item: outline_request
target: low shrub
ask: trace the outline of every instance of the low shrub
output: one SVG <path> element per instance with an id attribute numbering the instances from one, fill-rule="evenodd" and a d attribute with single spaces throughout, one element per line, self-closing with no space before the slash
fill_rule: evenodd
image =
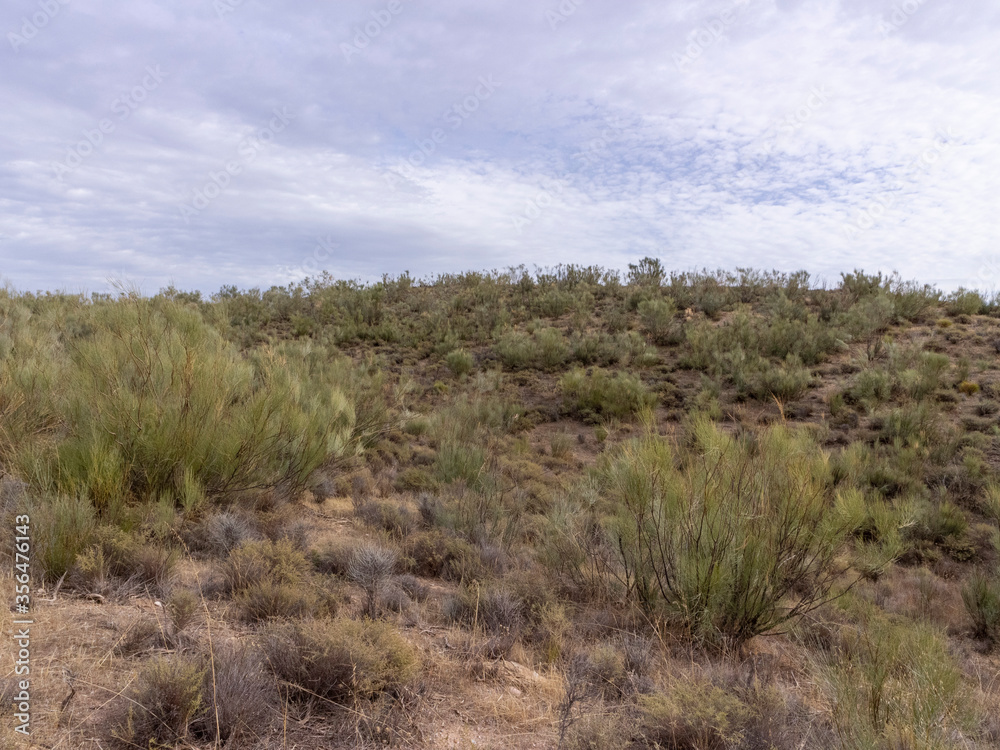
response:
<path id="1" fill-rule="evenodd" d="M 681 327 L 675 321 L 677 310 L 676 304 L 672 299 L 666 298 L 647 299 L 640 302 L 638 306 L 638 313 L 643 326 L 653 343 L 660 345 L 678 344 L 683 338 Z"/>
<path id="2" fill-rule="evenodd" d="M 648 391 L 644 384 L 635 376 L 624 372 L 609 373 L 599 368 L 588 371 L 577 369 L 566 374 L 560 381 L 565 411 L 591 421 L 606 417 L 623 418 L 631 417 L 656 405 L 656 396 Z"/>
<path id="3" fill-rule="evenodd" d="M 461 377 L 471 372 L 474 366 L 474 360 L 473 355 L 464 349 L 456 349 L 449 353 L 445 358 L 445 362 L 452 374 L 457 377 Z"/>
<path id="4" fill-rule="evenodd" d="M 266 581 L 277 584 L 298 584 L 303 581 L 310 568 L 310 564 L 303 552 L 286 539 L 278 542 L 265 541 L 246 543 L 232 551 L 222 567 L 223 577 L 229 591 L 237 594 Z"/>
<path id="5" fill-rule="evenodd" d="M 976 570 L 970 576 L 962 588 L 962 599 L 967 612 L 973 621 L 974 634 L 978 637 L 995 641 L 1000 640 L 1000 578 L 996 575 L 989 575 L 980 570 Z"/>
<path id="6" fill-rule="evenodd" d="M 204 676 L 204 667 L 200 660 L 189 657 L 172 656 L 156 659 L 143 669 L 134 685 L 127 694 L 127 703 L 110 722 L 110 739 L 117 748 L 172 746 L 190 737 L 192 723 L 203 705 L 202 687 Z"/>
<path id="7" fill-rule="evenodd" d="M 930 625 L 893 621 L 874 605 L 847 598 L 840 602 L 841 608 L 858 610 L 851 617 L 857 623 L 842 626 L 829 653 L 827 670 L 834 696 L 833 719 L 836 732 L 843 746 L 850 748 L 948 747 L 959 732 L 969 729 L 974 718 L 970 705 L 970 698 L 962 684 L 962 673 L 951 656 L 944 636 Z"/>
<path id="8" fill-rule="evenodd" d="M 957 386 L 957 389 L 962 393 L 969 396 L 974 395 L 980 391 L 980 387 L 977 383 L 966 380 L 962 380 Z"/>
<path id="9" fill-rule="evenodd" d="M 282 681 L 286 697 L 322 709 L 332 704 L 343 705 L 361 698 L 371 698 L 405 684 L 417 673 L 418 657 L 412 647 L 388 624 L 372 620 L 354 621 L 337 618 L 285 623 L 273 627 L 264 635 L 263 648 L 267 668 Z"/>
<path id="10" fill-rule="evenodd" d="M 741 746 L 746 726 L 752 718 L 752 710 L 738 697 L 703 679 L 694 678 L 672 684 L 669 692 L 639 696 L 641 731 L 646 741 L 657 747 L 672 748 L 697 748 L 705 750 L 720 750 Z"/>
<path id="11" fill-rule="evenodd" d="M 409 536 L 403 543 L 403 559 L 400 564 L 409 572 L 426 577 L 439 577 L 455 581 L 471 581 L 485 578 L 485 569 L 478 551 L 471 544 L 440 529 L 432 529 Z"/>
<path id="12" fill-rule="evenodd" d="M 93 507 L 87 500 L 65 496 L 41 497 L 29 507 L 34 536 L 32 554 L 46 581 L 54 582 L 67 573 L 74 565 L 78 556 L 90 546 L 96 530 L 96 515 Z"/>
<path id="13" fill-rule="evenodd" d="M 362 543 L 354 549 L 348 568 L 348 578 L 363 588 L 366 594 L 366 614 L 373 619 L 378 614 L 377 607 L 380 595 L 385 591 L 393 573 L 398 556 L 395 550 L 372 543 Z"/>
<path id="14" fill-rule="evenodd" d="M 249 623 L 257 623 L 276 618 L 302 618 L 316 613 L 320 608 L 321 603 L 316 593 L 300 583 L 279 582 L 266 578 L 247 586 L 235 598 L 240 618 Z M 326 599 L 325 612 L 335 615 L 336 607 L 332 599 Z"/>
<path id="15" fill-rule="evenodd" d="M 103 527 L 95 531 L 93 544 L 77 558 L 70 581 L 73 586 L 79 589 L 102 594 L 114 593 L 115 589 L 122 590 L 145 587 L 156 592 L 163 592 L 170 582 L 179 556 L 178 552 L 148 541 L 136 532 L 130 533 L 117 528 Z"/>
<path id="16" fill-rule="evenodd" d="M 355 512 L 358 517 L 368 525 L 386 532 L 396 538 L 402 538 L 412 531 L 416 525 L 416 520 L 411 512 L 404 506 L 387 502 L 375 500 L 359 504 Z"/>
<path id="17" fill-rule="evenodd" d="M 203 708 L 191 723 L 191 731 L 195 736 L 234 746 L 248 746 L 266 733 L 277 717 L 278 691 L 273 679 L 266 673 L 261 656 L 257 650 L 234 642 L 216 643 L 214 657 L 203 656 L 203 682 L 202 686 Z"/>

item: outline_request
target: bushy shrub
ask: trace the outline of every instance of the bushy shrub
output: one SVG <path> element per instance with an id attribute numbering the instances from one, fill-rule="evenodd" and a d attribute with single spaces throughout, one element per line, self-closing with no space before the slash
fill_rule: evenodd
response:
<path id="1" fill-rule="evenodd" d="M 736 696 L 702 679 L 692 679 L 672 685 L 670 691 L 639 697 L 642 733 L 646 740 L 658 747 L 685 748 L 703 748 L 707 750 L 724 750 L 730 747 L 740 747 L 743 740 L 745 727 L 753 716 L 750 708 Z"/>
<path id="2" fill-rule="evenodd" d="M 577 369 L 566 374 L 560 381 L 564 405 L 567 412 L 592 420 L 604 417 L 624 418 L 633 416 L 655 405 L 656 397 L 648 391 L 641 381 L 633 375 L 623 372 L 609 373 L 599 368 L 594 368 L 588 371 Z"/>
<path id="3" fill-rule="evenodd" d="M 279 584 L 296 584 L 301 583 L 309 570 L 310 565 L 304 553 L 287 540 L 277 542 L 267 541 L 246 543 L 232 551 L 222 568 L 223 577 L 229 590 L 235 593 L 239 593 L 255 585 L 268 581 Z"/>
<path id="4" fill-rule="evenodd" d="M 371 620 L 318 619 L 310 621 L 284 623 L 273 627 L 265 634 L 263 647 L 267 668 L 283 682 L 288 697 L 328 711 L 329 703 L 345 704 L 360 698 L 370 698 L 405 685 L 414 675 L 418 665 L 417 656 L 412 647 L 388 624 Z"/>
<path id="5" fill-rule="evenodd" d="M 928 625 L 892 621 L 874 605 L 857 605 L 847 599 L 841 606 L 858 608 L 857 624 L 842 627 L 829 654 L 828 672 L 835 699 L 833 714 L 834 725 L 842 746 L 847 748 L 948 747 L 955 734 L 970 727 L 969 697 L 962 685 L 962 673 L 949 654 L 948 646 L 941 634 Z"/>
<path id="6" fill-rule="evenodd" d="M 415 528 L 416 520 L 411 512 L 402 505 L 373 500 L 359 504 L 356 509 L 356 515 L 368 525 L 386 532 L 395 538 L 402 538 Z M 420 489 L 428 489 L 424 487 Z"/>
<path id="7" fill-rule="evenodd" d="M 467 374 L 472 371 L 474 364 L 474 359 L 471 353 L 463 349 L 456 349 L 449 353 L 445 359 L 446 364 L 451 371 L 457 378 Z"/>
<path id="8" fill-rule="evenodd" d="M 977 291 L 960 288 L 945 298 L 945 304 L 947 312 L 952 316 L 980 314 L 987 305 L 981 296 Z"/>
<path id="9" fill-rule="evenodd" d="M 1000 578 L 996 575 L 989 575 L 982 571 L 976 569 L 962 587 L 962 598 L 966 609 L 973 622 L 974 632 L 977 637 L 989 639 L 994 641 L 1000 639 Z"/>
<path id="10" fill-rule="evenodd" d="M 693 636 L 711 644 L 739 644 L 821 604 L 837 573 L 834 559 L 848 530 L 841 517 L 828 511 L 829 470 L 823 454 L 808 434 L 779 427 L 741 437 L 732 437 L 702 417 L 693 422 L 687 447 L 679 456 L 667 441 L 653 434 L 628 443 L 605 459 L 600 474 L 600 485 L 616 509 L 615 533 L 619 539 L 621 574 L 633 596 L 685 624 Z"/>
<path id="11" fill-rule="evenodd" d="M 92 544 L 78 556 L 70 582 L 76 588 L 95 593 L 107 594 L 114 593 L 115 589 L 148 588 L 155 592 L 163 592 L 170 582 L 179 556 L 177 552 L 148 541 L 138 534 L 111 527 L 101 527 L 94 533 Z"/>
<path id="12" fill-rule="evenodd" d="M 785 361 L 777 365 L 765 359 L 755 358 L 733 366 L 731 374 L 739 396 L 763 400 L 777 399 L 782 402 L 795 399 L 802 395 L 812 383 L 812 376 L 797 355 L 790 354 Z"/>
<path id="13" fill-rule="evenodd" d="M 86 500 L 64 496 L 43 497 L 31 505 L 30 514 L 34 534 L 33 555 L 45 579 L 51 582 L 56 581 L 72 568 L 79 554 L 90 546 L 96 527 L 95 513 L 92 505 Z"/>
<path id="14" fill-rule="evenodd" d="M 544 328 L 531 335 L 521 332 L 511 332 L 503 335 L 496 344 L 495 351 L 505 367 L 512 370 L 529 369 L 551 370 L 560 367 L 567 361 L 571 352 L 569 342 L 561 332 L 553 328 Z"/>
<path id="15" fill-rule="evenodd" d="M 200 661 L 192 658 L 175 656 L 160 658 L 150 663 L 140 674 L 135 686 L 129 691 L 127 704 L 112 723 L 111 737 L 116 746 L 122 748 L 172 746 L 187 739 L 190 735 L 191 725 L 203 704 L 202 685 L 205 671 Z"/>
<path id="16" fill-rule="evenodd" d="M 412 573 L 427 577 L 440 577 L 458 582 L 478 580 L 486 576 L 480 553 L 465 540 L 456 537 L 441 529 L 432 529 L 410 535 L 403 543 L 403 557 L 401 565 Z"/>
<path id="17" fill-rule="evenodd" d="M 214 658 L 203 657 L 203 682 L 202 687 L 203 707 L 191 724 L 192 735 L 222 743 L 249 744 L 265 734 L 277 715 L 277 687 L 271 677 L 266 674 L 261 657 L 255 648 L 230 642 L 216 644 Z"/>
<path id="18" fill-rule="evenodd" d="M 94 305 L 80 310 L 87 334 L 65 338 L 44 366 L 49 380 L 44 386 L 47 407 L 48 439 L 34 439 L 4 448 L 3 460 L 31 471 L 27 475 L 39 488 L 87 498 L 102 512 L 117 516 L 126 499 L 157 500 L 167 496 L 186 509 L 193 510 L 211 493 L 261 486 L 301 486 L 310 472 L 331 456 L 347 451 L 355 414 L 346 396 L 331 383 L 304 373 L 304 363 L 286 360 L 271 350 L 258 350 L 243 356 L 203 319 L 199 311 L 164 298 L 144 299 L 133 295 L 115 302 Z M 38 379 L 33 384 L 22 380 L 20 387 L 39 387 Z"/>
<path id="19" fill-rule="evenodd" d="M 654 343 L 662 345 L 679 343 L 681 339 L 680 327 L 674 321 L 677 310 L 675 302 L 670 298 L 644 299 L 637 308 L 644 328 Z"/>

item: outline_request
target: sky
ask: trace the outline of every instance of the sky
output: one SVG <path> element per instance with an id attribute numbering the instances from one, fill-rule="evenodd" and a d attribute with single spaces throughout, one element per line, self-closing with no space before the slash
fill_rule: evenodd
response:
<path id="1" fill-rule="evenodd" d="M 835 285 L 845 270 L 890 271 L 943 288 L 1000 289 L 1000 43 L 1000 4 L 993 0 L 617 0 L 433 0 L 308 0 L 4 0 L 0 25 L 0 281 L 20 290 L 105 291 L 122 281 L 151 293 L 168 285 L 211 293 L 225 286 L 270 288 L 328 272 L 336 278 L 370 281 L 408 271 L 417 279 L 452 272 L 573 263 L 622 269 L 648 255 L 672 270 L 756 268 L 811 272 L 815 281 Z"/>

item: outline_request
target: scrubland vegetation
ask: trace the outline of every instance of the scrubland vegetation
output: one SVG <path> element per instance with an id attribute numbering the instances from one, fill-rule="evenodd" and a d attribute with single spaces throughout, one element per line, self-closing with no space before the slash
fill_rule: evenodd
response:
<path id="1" fill-rule="evenodd" d="M 33 610 L 33 738 L 43 746 L 97 748 L 470 747 L 928 750 L 1000 746 L 1000 301 L 966 290 L 948 294 L 892 276 L 845 273 L 836 288 L 817 288 L 804 272 L 670 272 L 648 257 L 625 273 L 576 266 L 455 275 L 420 282 L 406 275 L 366 286 L 324 277 L 267 291 L 224 288 L 210 298 L 169 288 L 153 296 L 0 293 L 0 513 L 12 538 L 17 514 L 31 518 Z M 0 679 L 3 742 L 15 743 L 11 703 L 17 684 L 9 661 Z M 6 544 L 4 581 L 12 602 L 14 557 Z"/>

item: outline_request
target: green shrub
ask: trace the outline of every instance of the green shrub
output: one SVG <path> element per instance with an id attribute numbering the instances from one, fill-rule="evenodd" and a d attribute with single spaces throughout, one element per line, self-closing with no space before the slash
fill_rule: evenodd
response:
<path id="1" fill-rule="evenodd" d="M 448 441 L 441 446 L 436 456 L 435 467 L 437 478 L 444 483 L 448 483 L 463 479 L 470 486 L 476 484 L 482 475 L 486 460 L 485 454 L 481 448 L 467 443 L 455 441 Z"/>
<path id="2" fill-rule="evenodd" d="M 802 395 L 812 383 L 812 376 L 797 355 L 790 354 L 784 362 L 776 365 L 767 360 L 758 358 L 733 367 L 732 376 L 738 396 L 764 400 L 777 399 L 781 401 L 793 400 Z"/>
<path id="3" fill-rule="evenodd" d="M 656 396 L 648 391 L 642 382 L 636 376 L 623 372 L 608 373 L 598 367 L 588 371 L 577 369 L 566 374 L 560 381 L 565 411 L 590 420 L 608 417 L 624 418 L 633 416 L 654 406 L 656 401 Z"/>
<path id="4" fill-rule="evenodd" d="M 228 589 L 237 594 L 266 581 L 278 584 L 298 584 L 303 581 L 310 568 L 310 564 L 304 553 L 288 540 L 281 540 L 277 542 L 268 541 L 252 542 L 241 545 L 232 551 L 222 568 L 223 577 Z"/>
<path id="5" fill-rule="evenodd" d="M 633 597 L 683 623 L 694 636 L 710 644 L 739 644 L 821 604 L 838 572 L 833 561 L 849 529 L 840 516 L 828 510 L 830 475 L 825 457 L 807 433 L 778 427 L 737 439 L 704 418 L 695 418 L 685 450 L 678 456 L 666 440 L 652 434 L 628 443 L 605 459 L 599 475 L 601 488 L 616 510 L 614 535 L 619 539 L 621 575 Z"/>
<path id="6" fill-rule="evenodd" d="M 871 409 L 889 401 L 892 395 L 892 380 L 889 373 L 884 370 L 868 368 L 860 372 L 854 379 L 847 391 L 847 395 L 852 403 L 860 403 Z"/>
<path id="7" fill-rule="evenodd" d="M 277 618 L 302 618 L 316 613 L 321 605 L 315 592 L 300 583 L 280 582 L 270 578 L 265 578 L 242 589 L 235 599 L 241 619 L 247 622 L 256 623 Z M 326 601 L 328 611 L 336 608 L 331 606 L 331 600 Z"/>
<path id="8" fill-rule="evenodd" d="M 360 698 L 372 698 L 405 685 L 415 675 L 418 664 L 417 655 L 411 646 L 388 624 L 371 620 L 356 621 L 340 619 L 283 623 L 271 628 L 264 637 L 263 648 L 268 669 L 283 682 L 285 691 L 289 698 L 329 710 L 329 703 L 346 704 Z"/>
<path id="9" fill-rule="evenodd" d="M 203 703 L 202 688 L 204 669 L 198 660 L 177 656 L 169 658 L 165 657 L 151 662 L 140 674 L 135 686 L 128 693 L 126 707 L 122 709 L 118 718 L 112 722 L 111 736 L 117 747 L 126 748 L 172 746 L 189 738 L 191 725 Z"/>
<path id="10" fill-rule="evenodd" d="M 445 359 L 446 364 L 451 371 L 457 378 L 465 375 L 472 371 L 474 364 L 474 359 L 471 353 L 463 349 L 456 349 L 448 354 Z"/>
<path id="11" fill-rule="evenodd" d="M 707 750 L 724 750 L 730 747 L 740 747 L 744 737 L 744 730 L 753 715 L 751 709 L 736 696 L 703 679 L 694 678 L 672 684 L 669 692 L 640 696 L 641 730 L 646 741 L 657 747 L 688 748 L 703 748 Z"/>
<path id="12" fill-rule="evenodd" d="M 978 314 L 982 312 L 987 305 L 980 294 L 973 290 L 967 290 L 964 288 L 960 288 L 945 298 L 945 304 L 948 314 L 953 316 Z"/>
<path id="13" fill-rule="evenodd" d="M 879 430 L 879 439 L 883 442 L 892 444 L 898 442 L 903 445 L 929 445 L 940 437 L 941 431 L 937 413 L 929 404 L 920 403 L 915 405 L 891 410 L 881 421 L 881 426 Z"/>
<path id="14" fill-rule="evenodd" d="M 96 521 L 93 507 L 88 501 L 64 496 L 42 498 L 31 504 L 30 514 L 33 530 L 33 556 L 45 580 L 55 582 L 72 568 L 78 556 L 89 547 L 96 529 Z"/>
<path id="15" fill-rule="evenodd" d="M 873 605 L 860 606 L 858 625 L 842 627 L 837 643 L 830 652 L 828 669 L 835 696 L 833 715 L 834 725 L 843 747 L 852 749 L 912 747 L 948 747 L 958 732 L 969 729 L 972 717 L 968 706 L 969 698 L 962 685 L 962 673 L 950 656 L 947 641 L 929 625 L 893 622 Z M 851 606 L 853 600 L 846 600 L 842 606 Z"/>
<path id="16" fill-rule="evenodd" d="M 537 360 L 537 353 L 535 344 L 532 338 L 523 332 L 510 332 L 502 336 L 495 345 L 495 352 L 505 368 L 512 370 L 526 369 L 532 367 Z"/>
<path id="17" fill-rule="evenodd" d="M 531 335 L 520 332 L 511 332 L 503 335 L 496 344 L 495 350 L 505 368 L 514 370 L 525 369 L 535 369 L 550 370 L 559 368 L 567 361 L 571 352 L 569 343 L 561 332 L 553 328 L 544 328 Z"/>
<path id="18" fill-rule="evenodd" d="M 678 308 L 673 300 L 668 298 L 664 299 L 644 299 L 638 306 L 638 312 L 644 328 L 654 343 L 662 345 L 679 343 L 681 339 L 680 327 L 673 322 Z"/>
<path id="19" fill-rule="evenodd" d="M 977 637 L 989 639 L 994 641 L 1000 639 L 1000 579 L 995 575 L 990 576 L 979 570 L 975 570 L 962 587 L 962 597 L 965 607 L 973 622 L 974 632 Z"/>
<path id="20" fill-rule="evenodd" d="M 3 460 L 28 471 L 27 477 L 40 489 L 87 497 L 98 509 L 117 521 L 125 500 L 155 501 L 168 496 L 189 510 L 195 510 L 208 494 L 262 486 L 301 486 L 310 472 L 331 456 L 346 452 L 355 415 L 348 399 L 334 384 L 305 372 L 305 363 L 262 349 L 243 356 L 193 309 L 164 298 L 146 299 L 133 296 L 80 310 L 88 334 L 65 338 L 44 366 L 49 380 L 45 387 L 51 438 L 7 446 Z"/>

